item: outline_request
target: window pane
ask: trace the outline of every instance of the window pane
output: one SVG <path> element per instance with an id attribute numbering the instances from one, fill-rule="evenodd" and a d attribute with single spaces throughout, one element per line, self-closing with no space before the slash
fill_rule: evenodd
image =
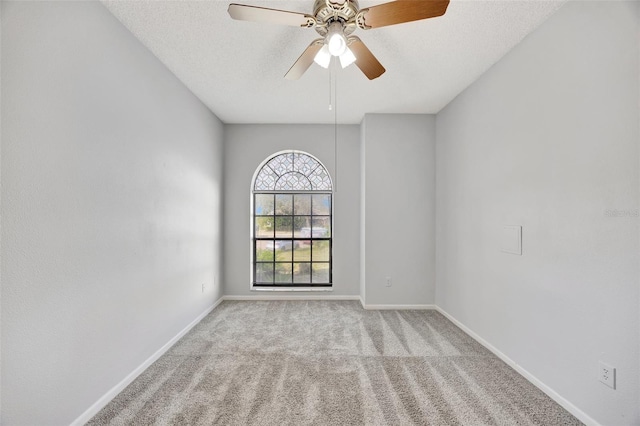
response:
<path id="1" fill-rule="evenodd" d="M 294 263 L 293 269 L 294 275 L 294 283 L 305 284 L 310 283 L 311 279 L 311 263 Z"/>
<path id="2" fill-rule="evenodd" d="M 314 190 L 330 190 L 331 186 L 330 179 L 328 174 L 324 167 L 318 167 L 310 173 L 308 177 L 312 184 Z"/>
<path id="3" fill-rule="evenodd" d="M 276 212 L 276 215 L 292 215 L 293 211 L 293 195 L 287 194 L 276 194 L 276 204 L 275 208 Z"/>
<path id="4" fill-rule="evenodd" d="M 313 241 L 313 261 L 330 261 L 330 246 L 329 241 L 325 240 L 319 241 Z"/>
<path id="5" fill-rule="evenodd" d="M 256 241 L 256 261 L 260 262 L 261 261 L 274 261 L 274 246 L 273 241 Z"/>
<path id="6" fill-rule="evenodd" d="M 292 261 L 292 254 L 293 240 L 276 240 L 275 243 L 271 242 L 270 243 L 275 245 L 275 253 L 276 261 Z"/>
<path id="7" fill-rule="evenodd" d="M 329 283 L 329 263 L 312 263 L 312 283 Z"/>
<path id="8" fill-rule="evenodd" d="M 278 179 L 275 185 L 275 190 L 284 192 L 287 191 L 297 191 L 312 190 L 312 185 L 308 178 L 303 174 L 296 171 L 292 171 L 285 174 Z"/>
<path id="9" fill-rule="evenodd" d="M 275 218 L 276 222 L 276 230 L 275 234 L 276 238 L 292 238 L 292 217 L 285 217 L 287 216 L 282 217 L 278 216 Z"/>
<path id="10" fill-rule="evenodd" d="M 262 238 L 272 238 L 274 235 L 274 217 L 255 217 L 255 237 Z"/>
<path id="11" fill-rule="evenodd" d="M 313 208 L 312 215 L 331 215 L 331 194 L 313 194 L 312 197 L 312 202 Z"/>
<path id="12" fill-rule="evenodd" d="M 323 238 L 331 236 L 331 226 L 329 217 L 314 217 L 312 223 L 312 238 Z"/>
<path id="13" fill-rule="evenodd" d="M 273 284 L 273 263 L 256 263 L 256 275 L 255 279 L 256 283 L 264 283 Z"/>
<path id="14" fill-rule="evenodd" d="M 275 263 L 275 283 L 292 283 L 292 263 Z"/>
<path id="15" fill-rule="evenodd" d="M 311 215 L 311 194 L 295 194 L 294 197 L 294 213 L 292 214 L 299 215 Z"/>
<path id="16" fill-rule="evenodd" d="M 311 241 L 306 240 L 304 241 L 295 241 L 294 247 L 293 258 L 294 261 L 311 261 Z"/>
<path id="17" fill-rule="evenodd" d="M 294 230 L 294 237 L 299 238 L 307 238 L 311 237 L 311 216 L 296 216 L 293 218 Z"/>
<path id="18" fill-rule="evenodd" d="M 273 215 L 274 209 L 274 194 L 256 194 L 255 199 L 255 205 L 254 207 L 256 215 Z"/>
<path id="19" fill-rule="evenodd" d="M 281 176 L 289 171 L 293 171 L 293 153 L 283 153 L 274 157 L 266 163 L 268 166 L 279 175 Z"/>

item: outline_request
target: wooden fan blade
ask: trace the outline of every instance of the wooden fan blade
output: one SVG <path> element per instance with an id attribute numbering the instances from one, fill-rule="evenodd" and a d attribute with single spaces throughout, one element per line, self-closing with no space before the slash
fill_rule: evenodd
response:
<path id="1" fill-rule="evenodd" d="M 363 29 L 377 28 L 402 23 L 426 19 L 443 15 L 446 11 L 450 0 L 398 0 L 371 7 L 367 9 L 363 10 L 364 24 Z"/>
<path id="2" fill-rule="evenodd" d="M 358 37 L 353 36 L 349 38 L 349 42 L 348 46 L 356 57 L 355 63 L 362 72 L 371 80 L 376 78 L 383 74 L 386 70 L 366 46 Z"/>
<path id="3" fill-rule="evenodd" d="M 323 39 L 316 39 L 309 45 L 285 75 L 285 78 L 291 80 L 296 80 L 300 78 L 306 71 L 311 65 L 314 61 L 315 56 L 322 47 L 324 43 Z"/>
<path id="4" fill-rule="evenodd" d="M 301 13 L 245 5 L 235 4 L 230 4 L 228 10 L 229 15 L 234 19 L 248 21 L 261 22 L 302 27 L 312 27 L 316 24 L 315 17 Z"/>

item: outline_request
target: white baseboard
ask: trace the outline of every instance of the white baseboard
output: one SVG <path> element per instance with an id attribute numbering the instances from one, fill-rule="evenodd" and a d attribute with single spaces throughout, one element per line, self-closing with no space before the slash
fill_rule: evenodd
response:
<path id="1" fill-rule="evenodd" d="M 531 383 L 542 391 L 557 403 L 582 422 L 588 426 L 601 426 L 600 424 L 577 407 L 560 395 L 554 390 L 540 380 L 503 353 L 468 327 L 463 324 L 439 306 L 435 306 L 435 309 L 443 315 L 470 336 L 515 370 Z"/>
<path id="2" fill-rule="evenodd" d="M 265 294 L 253 295 L 227 295 L 222 297 L 223 300 L 236 301 L 259 301 L 280 300 L 284 301 L 301 300 L 330 300 L 334 301 L 343 300 L 360 300 L 360 296 L 338 295 L 284 295 L 277 293 L 269 293 L 269 295 Z"/>
<path id="3" fill-rule="evenodd" d="M 71 426 L 80 426 L 85 424 L 112 400 L 116 396 L 139 376 L 143 372 L 166 352 L 181 338 L 196 325 L 225 299 L 222 297 L 209 307 L 176 335 L 116 385 L 105 394 L 82 414 L 71 423 Z"/>
<path id="4" fill-rule="evenodd" d="M 363 304 L 363 308 L 367 310 L 432 310 L 436 309 L 436 305 L 426 304 Z"/>

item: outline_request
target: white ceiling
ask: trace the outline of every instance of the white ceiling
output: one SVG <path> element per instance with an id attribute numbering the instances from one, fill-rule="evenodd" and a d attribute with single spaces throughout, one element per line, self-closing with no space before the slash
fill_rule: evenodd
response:
<path id="1" fill-rule="evenodd" d="M 316 30 L 232 20 L 227 13 L 228 4 L 233 2 L 312 14 L 313 0 L 210 0 L 206 1 L 104 0 L 106 7 L 196 95 L 225 123 L 333 123 L 335 113 L 329 110 L 330 72 L 314 64 L 299 81 L 284 80 L 283 76 L 311 41 L 319 37 Z M 371 30 L 355 31 L 388 71 L 379 78 L 370 82 L 354 64 L 346 69 L 336 69 L 338 119 L 339 123 L 359 123 L 365 113 L 437 113 L 461 92 L 562 5 L 564 1 L 452 0 L 445 15 L 441 17 Z M 360 0 L 361 8 L 385 2 Z"/>

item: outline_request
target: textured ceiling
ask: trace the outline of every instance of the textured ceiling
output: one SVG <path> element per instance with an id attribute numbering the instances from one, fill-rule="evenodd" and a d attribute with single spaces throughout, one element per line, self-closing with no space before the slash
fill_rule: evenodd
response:
<path id="1" fill-rule="evenodd" d="M 329 111 L 330 71 L 313 64 L 299 81 L 284 80 L 283 76 L 310 42 L 319 36 L 315 30 L 232 20 L 226 11 L 230 1 L 210 0 L 206 1 L 108 0 L 103 2 L 110 11 L 225 123 L 333 123 L 335 111 Z M 483 1 L 464 1 L 452 0 L 445 15 L 441 17 L 371 30 L 355 32 L 388 70 L 379 78 L 370 82 L 354 64 L 346 69 L 335 69 L 333 83 L 337 83 L 337 118 L 340 123 L 359 123 L 365 113 L 435 113 L 440 110 L 562 5 L 564 1 L 513 0 Z M 232 0 L 237 3 L 308 13 L 312 13 L 313 0 Z M 360 0 L 361 8 L 385 2 Z"/>

